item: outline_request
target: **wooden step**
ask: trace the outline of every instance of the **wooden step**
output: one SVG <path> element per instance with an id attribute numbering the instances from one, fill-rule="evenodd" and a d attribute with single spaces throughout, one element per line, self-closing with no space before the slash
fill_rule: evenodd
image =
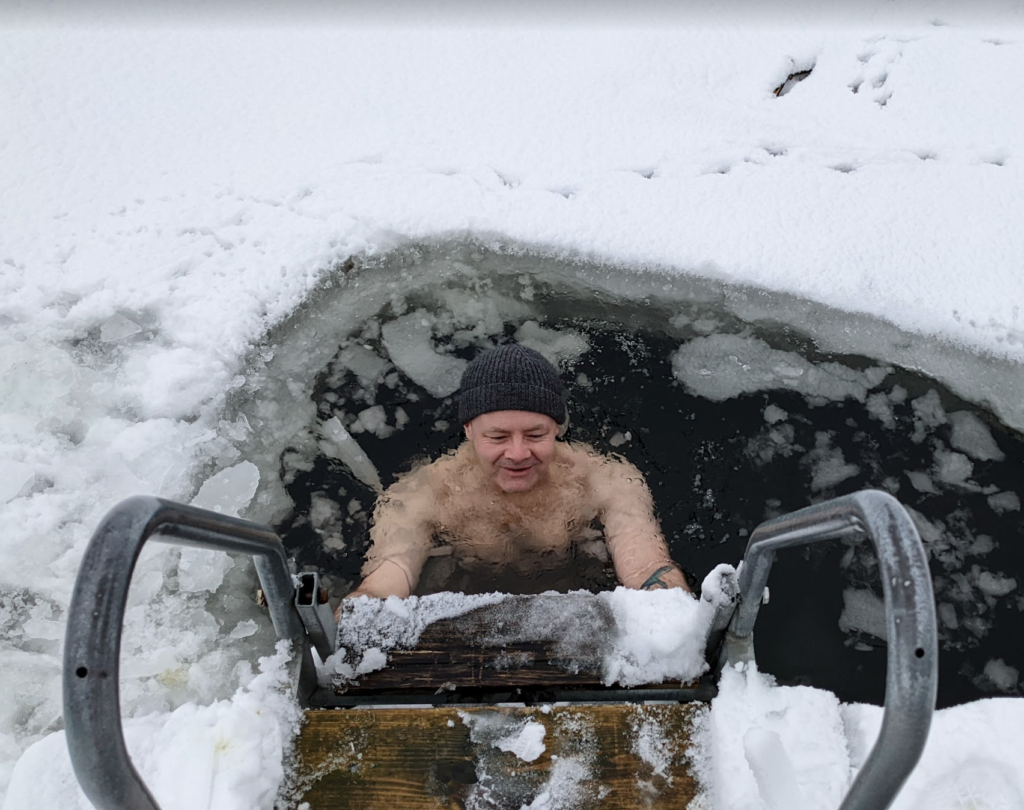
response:
<path id="1" fill-rule="evenodd" d="M 594 594 L 581 592 L 570 594 L 552 594 L 507 596 L 503 601 L 427 625 L 413 648 L 389 648 L 387 666 L 334 686 L 334 694 L 351 699 L 350 706 L 366 696 L 412 694 L 425 696 L 472 691 L 526 695 L 566 694 L 574 690 L 604 691 L 602 662 L 617 631 L 611 609 Z M 376 646 L 375 615 L 366 616 L 366 606 L 342 603 L 339 644 L 350 651 L 349 660 L 358 662 L 365 648 Z M 688 684 L 677 681 L 644 685 L 678 692 L 678 699 L 706 699 L 698 679 Z M 538 634 L 531 624 L 531 616 L 559 617 Z M 314 706 L 340 705 L 321 698 Z M 383 610 L 385 624 L 394 619 Z M 415 701 L 441 703 L 444 699 Z M 590 696 L 564 699 L 591 700 Z M 470 702 L 492 702 L 475 698 Z"/>
<path id="2" fill-rule="evenodd" d="M 461 708 L 428 706 L 309 711 L 297 745 L 295 786 L 292 809 L 306 801 L 310 810 L 400 810 L 404 808 L 518 808 L 529 805 L 546 790 L 552 794 L 552 806 L 566 806 L 557 800 L 561 791 L 570 792 L 578 798 L 570 806 L 582 808 L 685 808 L 698 791 L 687 755 L 695 720 L 706 708 L 704 704 L 623 704 L 619 703 L 529 707 L 502 706 Z M 515 738 L 530 723 L 543 725 L 543 752 L 529 763 L 497 743 Z M 524 733 L 539 735 L 540 728 L 532 727 Z"/>

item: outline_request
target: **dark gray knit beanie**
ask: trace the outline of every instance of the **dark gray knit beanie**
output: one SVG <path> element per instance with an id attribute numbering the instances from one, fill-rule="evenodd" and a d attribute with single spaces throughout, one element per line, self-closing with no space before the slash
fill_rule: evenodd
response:
<path id="1" fill-rule="evenodd" d="M 556 368 L 537 351 L 518 344 L 508 344 L 483 352 L 470 362 L 463 373 L 459 393 L 459 420 L 464 424 L 484 413 L 505 410 L 521 410 L 548 415 L 560 425 L 567 420 L 564 386 Z"/>

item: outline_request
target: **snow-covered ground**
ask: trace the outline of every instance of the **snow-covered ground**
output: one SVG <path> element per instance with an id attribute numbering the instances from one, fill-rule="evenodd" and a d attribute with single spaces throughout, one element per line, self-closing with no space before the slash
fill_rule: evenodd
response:
<path id="1" fill-rule="evenodd" d="M 736 317 L 794 325 L 826 351 L 856 353 L 923 371 L 1020 431 L 1024 426 L 1024 176 L 1024 25 L 1016 5 L 894 14 L 880 1 L 856 18 L 816 22 L 788 14 L 674 25 L 500 26 L 345 24 L 234 25 L 230 16 L 202 27 L 92 25 L 83 17 L 10 17 L 0 34 L 0 677 L 0 791 L 7 809 L 57 804 L 75 806 L 60 729 L 60 648 L 72 583 L 88 536 L 106 510 L 128 494 L 149 493 L 271 521 L 288 508 L 277 475 L 283 447 L 316 423 L 311 387 L 345 336 L 359 333 L 386 304 L 403 316 L 405 295 L 455 278 L 486 293 L 484 267 L 497 250 L 536 257 L 538 279 L 670 309 L 685 297 L 721 298 Z M 256 657 L 275 652 L 268 620 L 251 600 L 251 571 L 229 557 L 154 547 L 139 562 L 126 620 L 122 697 L 132 749 L 164 807 L 270 807 L 294 715 L 272 688 L 277 657 L 255 678 Z M 760 808 L 754 760 L 768 733 L 778 734 L 807 807 L 834 807 L 869 746 L 879 713 L 806 688 L 772 688 L 760 675 L 729 672 L 706 727 L 705 774 L 712 807 Z M 957 797 L 990 790 L 987 807 L 1021 806 L 1024 786 L 1011 754 L 1022 745 L 1021 700 L 1000 699 L 947 710 L 937 718 L 924 762 L 897 807 L 959 807 Z M 515 306 L 526 321 L 533 289 L 528 278 L 513 301 L 449 294 L 466 331 Z M 774 95 L 790 74 L 810 70 L 807 78 Z M 391 341 L 416 338 L 411 320 Z"/>

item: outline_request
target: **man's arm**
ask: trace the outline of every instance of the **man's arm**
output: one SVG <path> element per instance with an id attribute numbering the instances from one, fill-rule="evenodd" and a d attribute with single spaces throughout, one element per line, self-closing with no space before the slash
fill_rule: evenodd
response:
<path id="1" fill-rule="evenodd" d="M 358 587 L 349 593 L 345 598 L 353 598 L 361 596 L 384 598 L 394 595 L 403 598 L 407 597 L 411 594 L 414 584 L 410 575 L 398 562 L 386 558 L 381 564 L 364 578 Z"/>
<path id="2" fill-rule="evenodd" d="M 374 511 L 373 525 L 370 531 L 372 541 L 363 570 L 363 581 L 346 598 L 365 596 L 384 598 L 390 596 L 408 597 L 416 587 L 423 566 L 432 546 L 434 498 L 430 487 L 428 468 L 422 468 L 403 477 L 380 496 Z"/>
<path id="3" fill-rule="evenodd" d="M 648 590 L 679 587 L 689 591 L 685 576 L 671 558 L 655 514 L 652 496 L 639 470 L 628 461 L 603 458 L 598 460 L 594 475 L 595 490 L 605 531 L 605 539 L 620 583 L 629 588 Z"/>

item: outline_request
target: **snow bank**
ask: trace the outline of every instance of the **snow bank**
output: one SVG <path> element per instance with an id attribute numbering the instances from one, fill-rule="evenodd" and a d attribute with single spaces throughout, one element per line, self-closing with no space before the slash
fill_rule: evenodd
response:
<path id="1" fill-rule="evenodd" d="M 288 643 L 280 642 L 274 655 L 260 659 L 260 672 L 232 697 L 203 707 L 189 702 L 170 712 L 159 712 L 125 720 L 124 733 L 131 760 L 162 810 L 195 810 L 200 807 L 221 810 L 272 810 L 286 776 L 284 767 L 302 716 L 294 700 L 287 664 L 291 656 Z M 28 749 L 14 768 L 3 809 L 26 810 L 40 807 L 93 809 L 80 789 L 73 772 L 63 731 L 43 738 Z"/>
<path id="2" fill-rule="evenodd" d="M 846 791 L 850 764 L 846 748 L 840 702 L 830 693 L 805 687 L 775 687 L 752 666 L 741 665 L 723 670 L 718 693 L 702 726 L 693 753 L 701 784 L 709 793 L 710 807 L 743 810 L 767 807 L 773 810 L 837 807 Z M 788 803 L 778 803 L 784 796 Z"/>
<path id="3" fill-rule="evenodd" d="M 837 807 L 868 756 L 881 726 L 882 708 L 860 704 L 841 705 L 831 693 L 805 687 L 778 687 L 752 666 L 741 665 L 723 672 L 719 693 L 701 722 L 690 753 L 702 785 L 701 806 L 734 810 L 805 810 Z M 1024 700 L 996 698 L 936 711 L 921 760 L 892 805 L 893 810 L 961 810 L 965 807 L 1012 808 L 1024 806 L 1024 780 L 1015 758 L 1024 740 Z"/>

